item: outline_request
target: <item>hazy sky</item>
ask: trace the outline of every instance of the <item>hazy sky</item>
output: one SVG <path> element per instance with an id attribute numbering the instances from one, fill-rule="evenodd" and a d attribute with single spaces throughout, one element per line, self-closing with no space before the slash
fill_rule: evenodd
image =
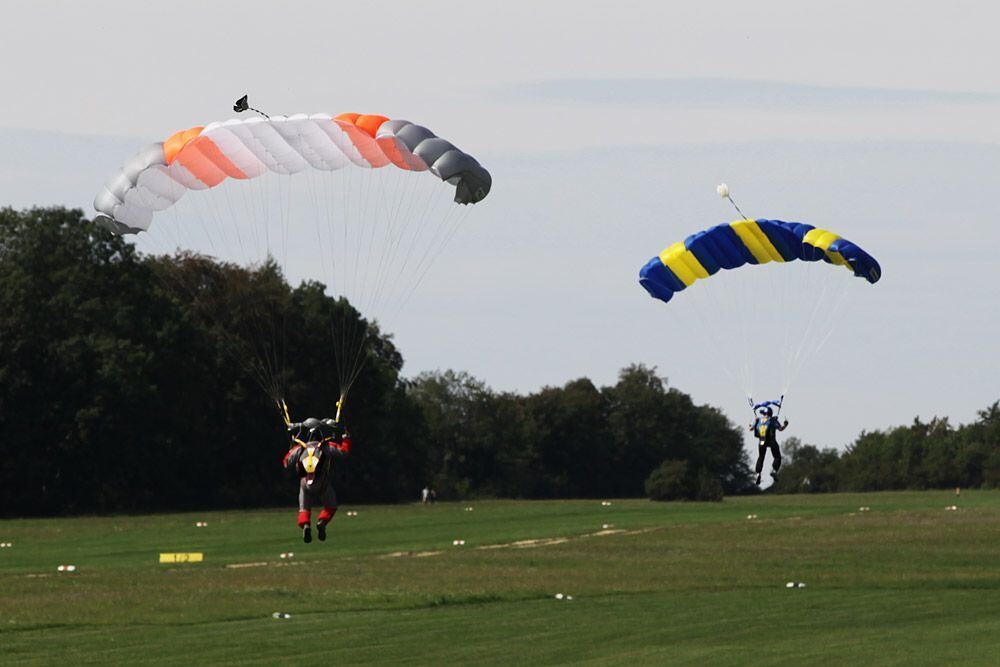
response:
<path id="1" fill-rule="evenodd" d="M 239 2 L 9 2 L 1 22 L 0 205 L 67 204 L 86 208 L 107 176 L 136 150 L 179 129 L 230 117 L 232 100 L 243 93 L 272 113 L 358 110 L 419 121 L 478 157 L 494 174 L 494 190 L 438 262 L 393 329 L 411 374 L 444 366 L 467 370 L 499 389 L 528 391 L 585 375 L 606 384 L 629 362 L 655 364 L 671 383 L 742 421 L 747 416 L 740 387 L 719 371 L 711 346 L 690 322 L 690 304 L 652 302 L 638 285 L 635 272 L 649 258 L 686 234 L 735 217 L 713 191 L 724 180 L 750 216 L 797 220 L 832 229 L 861 244 L 881 261 L 885 277 L 876 287 L 853 283 L 833 337 L 795 382 L 788 406 L 794 434 L 821 445 L 843 446 L 861 431 L 938 415 L 966 420 L 1000 396 L 1000 273 L 989 249 L 998 246 L 996 178 L 1000 167 L 1000 87 L 995 72 L 1000 46 L 994 35 L 1000 13 L 993 3 L 626 2 L 595 12 L 576 2 L 265 3 Z M 732 338 L 732 345 L 771 355 L 775 342 Z"/>

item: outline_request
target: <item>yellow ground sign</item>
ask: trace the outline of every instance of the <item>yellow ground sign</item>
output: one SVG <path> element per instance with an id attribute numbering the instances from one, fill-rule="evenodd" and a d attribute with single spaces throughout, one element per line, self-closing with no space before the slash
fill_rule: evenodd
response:
<path id="1" fill-rule="evenodd" d="M 189 553 L 159 553 L 159 563 L 187 563 L 202 562 L 204 558 L 203 553 L 197 552 L 193 552 Z"/>

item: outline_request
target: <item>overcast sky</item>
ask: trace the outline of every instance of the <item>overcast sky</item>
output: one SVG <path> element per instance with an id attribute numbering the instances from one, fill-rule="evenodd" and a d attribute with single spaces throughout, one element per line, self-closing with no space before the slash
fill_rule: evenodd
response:
<path id="1" fill-rule="evenodd" d="M 231 117 L 232 99 L 245 92 L 268 112 L 372 112 L 421 122 L 480 158 L 494 176 L 494 192 L 475 211 L 393 327 L 409 373 L 445 367 L 467 370 L 497 389 L 527 391 L 585 376 L 609 384 L 628 362 L 654 364 L 673 385 L 743 421 L 748 416 L 741 390 L 715 364 L 713 345 L 688 323 L 692 307 L 679 299 L 667 306 L 649 299 L 635 281 L 638 267 L 686 234 L 735 217 L 715 194 L 715 184 L 726 181 L 749 216 L 802 221 L 835 230 L 866 248 L 881 261 L 885 277 L 878 285 L 852 284 L 833 336 L 795 381 L 787 408 L 794 434 L 821 446 L 844 446 L 861 431 L 943 414 L 965 422 L 1000 396 L 1000 273 L 989 248 L 997 247 L 1000 157 L 998 9 L 990 2 L 727 2 L 699 3 L 627 2 L 596 12 L 577 2 L 475 3 L 175 2 L 37 2 L 6 5 L 0 28 L 0 204 L 90 206 L 94 194 L 112 171 L 142 146 L 186 127 Z M 757 355 L 777 354 L 772 341 L 732 340 Z"/>

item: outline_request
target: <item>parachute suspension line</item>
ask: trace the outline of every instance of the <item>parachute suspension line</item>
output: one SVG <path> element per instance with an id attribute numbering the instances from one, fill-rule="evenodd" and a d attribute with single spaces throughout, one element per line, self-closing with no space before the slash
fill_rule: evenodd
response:
<path id="1" fill-rule="evenodd" d="M 280 302 L 273 307 L 267 307 L 267 300 L 261 299 L 259 294 L 250 293 L 246 299 L 250 314 L 249 321 L 253 328 L 251 339 L 256 342 L 257 355 L 262 364 L 269 383 L 271 396 L 275 398 L 284 396 L 285 336 L 278 333 L 278 316 L 284 321 L 287 317 L 287 308 Z M 258 277 L 269 262 L 277 262 L 279 269 L 283 269 L 284 262 L 270 254 L 271 247 L 269 216 L 260 216 L 251 210 L 250 220 L 251 252 L 248 252 L 239 221 L 230 215 L 229 223 L 233 228 L 240 245 L 243 261 L 249 271 L 256 270 Z M 234 214 L 237 210 L 233 201 L 233 190 L 225 188 L 229 211 Z M 281 175 L 276 175 L 276 184 L 280 191 L 282 183 Z M 276 295 L 284 301 L 284 289 Z M 260 187 L 267 187 L 267 183 L 262 181 L 266 175 L 261 178 Z"/>
<path id="2" fill-rule="evenodd" d="M 752 395 L 755 388 L 751 357 L 753 343 L 752 339 L 756 332 L 752 331 L 750 324 L 752 315 L 756 307 L 758 295 L 751 289 L 747 289 L 753 284 L 738 280 L 733 275 L 732 279 L 739 287 L 730 294 L 739 301 L 733 305 L 733 312 L 739 313 L 740 343 L 742 355 L 741 375 L 743 392 L 748 396 Z"/>
<path id="3" fill-rule="evenodd" d="M 462 220 L 467 213 L 467 209 L 454 216 L 450 211 L 446 214 L 458 220 L 449 229 L 445 227 L 445 232 L 437 235 L 441 240 L 436 243 L 432 242 L 425 251 L 424 256 L 418 263 L 415 270 L 416 278 L 410 282 L 409 287 L 404 289 L 403 296 L 398 302 L 395 309 L 389 316 L 386 321 L 391 321 L 404 308 L 423 280 L 436 258 L 458 230 Z M 367 360 L 367 354 L 355 361 L 354 370 L 347 384 L 349 389 L 362 371 Z M 364 350 L 358 350 L 360 354 Z M 409 261 L 408 256 L 405 263 Z"/>
<path id="4" fill-rule="evenodd" d="M 342 239 L 341 246 L 343 254 L 341 264 L 341 276 L 336 288 L 341 298 L 349 292 L 348 283 L 350 272 L 350 258 L 348 253 L 351 248 L 353 211 L 355 207 L 353 196 L 355 189 L 352 184 L 355 175 L 352 170 L 344 174 L 345 178 L 341 183 L 341 198 L 342 215 L 341 219 L 342 233 Z M 338 387 L 343 395 L 347 374 L 346 365 L 348 356 L 346 350 L 346 346 L 349 311 L 343 313 L 343 318 L 338 328 L 335 319 L 331 324 L 331 333 L 335 336 L 339 334 L 340 342 L 334 344 L 336 361 L 338 369 Z"/>
<path id="5" fill-rule="evenodd" d="M 749 323 L 752 318 L 760 295 L 751 290 L 741 281 L 735 281 L 734 289 L 725 291 L 731 298 L 728 312 L 738 314 L 739 337 L 737 344 L 741 348 L 736 365 L 738 369 L 739 383 L 749 401 L 753 393 L 754 375 L 752 371 L 751 352 L 753 351 L 751 337 L 753 333 L 750 329 Z M 729 202 L 737 212 L 741 219 L 745 220 L 749 219 L 732 197 L 729 188 L 725 183 L 720 183 L 716 189 L 717 193 Z M 769 294 L 774 290 L 768 289 Z M 723 349 L 729 346 L 723 345 Z"/>
<path id="6" fill-rule="evenodd" d="M 426 276 L 432 263 L 456 232 L 467 207 L 458 215 L 448 207 L 445 215 L 436 215 L 434 194 L 455 194 L 429 175 L 391 167 L 367 172 L 357 154 L 345 151 L 344 156 L 319 166 L 303 155 L 316 169 L 303 169 L 305 179 L 290 179 L 290 172 L 304 166 L 298 159 L 258 158 L 267 168 L 246 172 L 249 178 L 234 179 L 218 190 L 205 179 L 178 178 L 169 165 L 163 198 L 199 210 L 198 216 L 183 214 L 184 207 L 167 206 L 177 224 L 157 224 L 148 245 L 158 246 L 165 258 L 160 275 L 188 287 L 204 318 L 212 321 L 215 339 L 276 402 L 285 400 L 286 364 L 294 348 L 285 344 L 295 295 L 288 292 L 303 260 L 296 239 L 316 235 L 315 252 L 327 245 L 334 250 L 321 256 L 332 294 L 345 299 L 331 312 L 334 334 L 333 355 L 341 382 L 340 405 L 368 359 L 369 341 L 386 312 L 399 313 Z M 333 179 L 326 177 L 325 226 L 303 231 L 299 218 L 310 205 L 318 217 L 324 210 L 317 174 L 336 170 L 341 178 L 342 197 L 337 205 Z M 249 105 L 246 94 L 234 103 L 236 113 L 250 111 L 270 121 L 269 115 Z M 142 210 L 159 210 L 160 201 L 139 202 Z M 164 244 L 173 239 L 175 256 L 171 261 Z M 422 183 L 435 185 L 425 199 L 419 187 Z M 192 249 L 187 260 L 179 255 L 181 247 Z M 310 185 L 309 198 L 299 196 L 304 185 Z M 199 249 L 210 247 L 212 256 L 197 255 Z M 260 153 L 261 146 L 246 144 L 251 152 Z M 239 257 L 236 271 L 231 269 L 234 255 Z M 252 120 L 246 130 L 256 136 Z M 287 279 L 288 287 L 279 284 L 281 275 Z M 430 217 L 440 226 L 425 224 Z M 332 214 L 340 206 L 343 216 Z M 201 190 L 225 193 L 208 195 Z M 167 271 L 172 260 L 175 270 Z"/>
<path id="7" fill-rule="evenodd" d="M 697 328 L 699 335 L 708 335 L 716 352 L 710 355 L 732 382 L 741 387 L 749 396 L 746 349 L 748 342 L 744 334 L 733 331 L 724 332 L 721 322 L 723 313 L 738 313 L 740 286 L 727 275 L 716 275 L 718 282 L 696 286 L 704 291 L 696 298 L 685 299 L 683 303 L 678 303 L 676 307 L 689 309 L 697 321 Z M 731 350 L 734 344 L 744 348 L 738 355 Z M 742 331 L 746 325 L 743 317 L 739 317 L 740 322 L 737 326 Z M 727 289 L 731 283 L 737 289 Z M 692 296 L 683 294 L 676 297 Z"/>
<path id="8" fill-rule="evenodd" d="M 278 268 L 282 282 L 287 278 L 287 229 L 290 212 L 290 196 L 285 196 L 287 175 L 267 173 L 258 178 L 236 184 L 229 188 L 219 188 L 225 194 L 231 216 L 219 216 L 227 220 L 237 241 L 241 257 L 240 264 L 245 266 L 250 279 L 267 276 L 261 272 L 269 265 Z M 276 400 L 284 396 L 287 382 L 287 326 L 289 302 L 286 289 L 280 288 L 272 295 L 279 300 L 272 304 L 260 294 L 248 294 L 245 303 L 249 313 L 250 339 L 255 342 L 256 356 L 268 385 L 267 392 Z M 279 202 L 285 202 L 278 210 L 276 220 L 267 204 L 273 197 L 265 193 L 268 189 L 276 193 Z M 277 256 L 272 254 L 271 223 L 278 225 L 277 234 L 283 244 L 276 249 Z M 243 194 L 234 200 L 233 193 L 242 186 Z M 241 208 L 246 216 L 241 220 L 238 215 Z M 242 226 L 250 228 L 246 234 L 241 230 Z"/>
<path id="9" fill-rule="evenodd" d="M 813 226 L 774 220 L 751 221 L 734 202 L 725 183 L 717 187 L 718 195 L 729 200 L 746 222 L 716 225 L 687 239 L 648 261 L 640 271 L 640 282 L 652 296 L 666 302 L 674 298 L 678 314 L 674 330 L 696 336 L 715 338 L 717 347 L 709 354 L 732 375 L 741 375 L 748 403 L 752 408 L 756 378 L 749 371 L 763 371 L 769 377 L 765 387 L 782 388 L 782 401 L 808 359 L 824 348 L 840 321 L 840 311 L 854 282 L 844 274 L 842 264 L 849 263 L 853 273 L 875 284 L 881 275 L 878 261 L 847 240 L 831 246 L 826 255 L 817 252 L 819 246 L 805 238 Z M 689 253 L 704 252 L 706 263 L 700 271 L 725 266 L 760 265 L 736 280 L 727 281 L 729 270 L 716 270 L 704 286 L 698 281 L 698 299 L 693 300 L 692 311 L 685 310 L 686 295 L 680 294 L 695 281 L 676 262 L 684 247 L 689 247 Z M 743 237 L 748 229 L 756 235 L 771 235 L 776 247 L 788 244 L 793 253 L 789 261 L 799 260 L 793 272 L 769 247 L 772 262 Z M 702 330 L 696 329 L 682 317 L 691 312 L 704 317 L 705 311 L 698 308 L 699 303 L 713 315 L 725 321 L 723 327 L 704 326 Z M 724 308 L 720 305 L 726 295 L 737 301 Z M 748 325 L 760 329 L 753 338 L 747 333 Z M 734 257 L 729 245 L 734 245 L 743 257 Z M 839 251 L 844 260 L 830 261 Z M 686 262 L 690 255 L 685 253 L 679 258 Z M 726 354 L 735 360 L 727 365 Z M 802 243 L 801 253 L 795 245 Z"/>
<path id="10" fill-rule="evenodd" d="M 386 232 L 377 272 L 377 278 L 372 299 L 373 308 L 377 310 L 383 301 L 386 286 L 391 283 L 390 277 L 402 277 L 405 273 L 405 263 L 416 244 L 416 236 L 405 246 L 410 252 L 405 253 L 403 265 L 395 261 L 400 248 L 406 238 L 409 225 L 416 217 L 412 215 L 400 226 L 399 221 L 404 210 L 411 211 L 416 210 L 415 198 L 418 182 L 416 177 L 427 175 L 404 173 L 393 178 L 398 185 L 394 189 L 394 197 L 386 211 Z M 428 203 L 433 199 L 434 192 L 429 190 Z M 418 231 L 425 225 L 422 218 L 418 224 Z M 397 265 L 395 272 L 390 270 L 395 263 Z"/>
<path id="11" fill-rule="evenodd" d="M 374 216 L 375 224 L 384 225 L 382 232 L 381 252 L 377 264 L 374 278 L 363 292 L 364 306 L 371 317 L 376 317 L 382 310 L 385 293 L 384 288 L 390 281 L 390 277 L 399 276 L 395 281 L 398 285 L 406 275 L 405 271 L 406 263 L 417 247 L 417 238 L 407 239 L 405 235 L 406 225 L 400 230 L 398 219 L 405 205 L 412 208 L 412 196 L 415 191 L 418 177 L 427 175 L 402 172 L 388 174 L 393 187 L 379 186 L 392 195 L 378 199 Z M 344 386 L 347 391 L 359 376 L 367 361 L 365 346 L 371 331 L 366 328 L 365 337 L 354 346 L 349 346 L 348 351 L 355 351 Z M 404 252 L 402 261 L 397 260 L 396 253 L 402 245 Z M 416 227 L 418 232 L 425 226 L 421 219 Z M 375 265 L 374 255 L 369 255 L 368 261 Z M 383 184 L 386 177 L 380 171 L 380 179 Z M 416 216 L 410 216 L 409 224 L 413 222 Z M 389 270 L 395 264 L 396 271 Z M 430 198 L 435 194 L 431 191 Z"/>
<path id="12" fill-rule="evenodd" d="M 725 195 L 725 197 L 732 205 L 736 210 L 741 217 L 741 219 L 745 220 L 749 219 L 741 210 L 728 192 Z"/>
<path id="13" fill-rule="evenodd" d="M 789 382 L 790 364 L 793 348 L 801 342 L 806 333 L 797 331 L 793 325 L 798 320 L 794 318 L 788 318 L 787 313 L 782 313 L 784 320 L 783 324 L 782 365 L 782 372 L 781 381 L 783 390 L 787 391 Z M 797 284 L 806 285 L 804 293 L 808 295 L 815 295 L 815 290 L 812 285 L 812 280 L 816 273 L 811 266 L 801 267 L 801 282 L 790 280 L 778 280 L 781 292 L 781 303 L 787 306 L 796 302 L 793 293 L 793 285 Z M 813 309 L 817 308 L 818 301 L 810 299 Z"/>
<path id="14" fill-rule="evenodd" d="M 741 383 L 743 391 L 748 398 L 752 395 L 754 388 L 754 380 L 751 359 L 752 344 L 750 339 L 754 332 L 750 330 L 750 323 L 756 304 L 757 294 L 747 288 L 747 283 L 740 281 L 736 281 L 737 289 L 728 293 L 738 301 L 732 305 L 732 311 L 739 314 L 740 337 L 739 342 L 742 353 L 742 364 L 740 368 Z M 748 219 L 733 199 L 727 185 L 723 183 L 717 187 L 717 192 L 729 201 L 742 219 Z"/>
<path id="15" fill-rule="evenodd" d="M 205 309 L 201 307 L 200 313 L 208 323 L 214 326 L 219 333 L 219 339 L 227 353 L 248 372 L 249 376 L 270 396 L 275 397 L 274 385 L 271 374 L 264 364 L 258 362 L 255 356 L 248 356 L 245 341 L 238 341 L 238 337 L 227 331 L 219 316 L 207 316 Z M 201 300 L 197 271 L 193 283 L 187 283 L 176 273 L 181 260 L 175 252 L 160 252 L 167 267 L 158 273 L 164 283 L 168 283 L 182 298 L 187 298 L 196 304 Z M 185 227 L 185 222 L 189 217 L 199 220 L 209 220 L 211 216 L 202 212 L 192 215 L 184 215 L 181 208 L 172 207 L 168 215 L 172 219 L 171 224 L 160 225 L 155 229 L 168 231 L 145 232 L 143 236 L 155 245 L 162 246 L 158 238 L 161 234 L 167 236 L 172 235 L 177 237 L 178 231 Z M 201 209 L 202 202 L 196 197 L 188 198 L 191 207 Z M 214 240 L 210 233 L 204 235 L 214 247 Z M 202 225 L 198 228 L 203 230 L 210 229 L 211 225 Z M 180 246 L 178 239 L 175 249 Z"/>
<path id="16" fill-rule="evenodd" d="M 333 175 L 307 170 L 306 176 L 313 210 L 316 220 L 313 226 L 316 236 L 316 247 L 320 253 L 319 263 L 322 268 L 325 286 L 331 290 L 337 288 L 336 270 L 339 265 L 336 256 L 333 235 L 333 186 L 327 182 L 328 187 L 323 187 L 322 192 L 326 196 L 321 196 L 321 179 L 330 179 Z M 336 338 L 336 326 L 332 317 L 330 324 L 331 345 L 335 365 L 338 369 L 338 377 L 340 363 Z M 341 393 L 337 402 L 337 421 L 339 421 L 344 395 Z M 324 239 L 324 231 L 329 232 L 330 239 Z"/>
<path id="17" fill-rule="evenodd" d="M 375 202 L 375 212 L 372 211 L 373 183 L 378 178 L 381 186 L 375 190 L 381 192 L 382 170 L 375 170 L 375 176 L 364 179 L 362 186 L 363 193 L 357 221 L 358 231 L 357 237 L 358 243 L 355 250 L 353 283 L 349 291 L 344 294 L 358 294 L 358 301 L 350 305 L 360 314 L 358 318 L 353 317 L 345 351 L 348 356 L 349 361 L 344 370 L 344 378 L 341 385 L 341 393 L 346 394 L 350 388 L 352 376 L 364 351 L 370 330 L 369 325 L 361 310 L 368 301 L 368 295 L 370 288 L 370 274 L 372 262 L 375 231 L 377 224 L 378 201 Z"/>
<path id="18" fill-rule="evenodd" d="M 338 292 L 351 295 L 353 306 L 363 312 L 368 323 L 352 322 L 332 327 L 332 333 L 341 343 L 334 350 L 342 387 L 349 390 L 367 363 L 367 346 L 376 321 L 387 327 L 409 301 L 441 250 L 454 235 L 467 207 L 456 206 L 437 182 L 420 172 L 377 170 L 362 187 L 352 189 L 345 181 L 342 205 L 348 212 L 342 216 L 326 215 L 323 222 L 328 242 L 334 238 L 333 219 L 347 220 L 340 252 L 327 253 L 333 259 L 327 267 L 337 274 L 344 273 L 336 265 L 346 249 L 348 260 L 342 265 L 350 270 L 343 281 L 337 280 Z M 373 197 L 373 191 L 378 191 L 381 196 Z M 442 211 L 440 202 L 447 201 Z"/>
<path id="19" fill-rule="evenodd" d="M 825 306 L 829 305 L 827 295 L 830 285 L 829 279 L 831 276 L 826 275 L 820 276 L 817 270 L 828 267 L 806 267 L 803 282 L 811 304 L 809 316 L 804 327 L 798 334 L 796 344 L 788 349 L 785 358 L 785 365 L 783 383 L 783 390 L 787 392 L 797 368 L 800 368 L 807 354 L 806 353 L 811 343 L 815 340 L 813 334 L 818 317 Z"/>
<path id="20" fill-rule="evenodd" d="M 468 212 L 468 206 L 462 206 L 460 209 L 449 202 L 441 212 L 434 205 L 435 195 L 441 196 L 432 190 L 424 203 L 419 216 L 411 216 L 405 225 L 408 227 L 416 222 L 413 240 L 409 245 L 414 251 L 406 253 L 397 272 L 400 278 L 409 274 L 416 276 L 403 291 L 390 318 L 394 319 L 409 301 L 413 294 L 417 290 L 434 261 L 457 231 Z M 428 227 L 434 227 L 424 245 L 423 251 L 411 272 L 407 271 L 413 258 L 418 254 L 417 232 Z M 434 220 L 436 224 L 431 224 L 430 219 Z"/>
<path id="21" fill-rule="evenodd" d="M 837 288 L 833 288 L 834 294 L 828 296 L 824 295 L 823 301 L 826 305 L 817 325 L 805 336 L 802 343 L 796 351 L 785 386 L 786 393 L 791 384 L 797 377 L 809 359 L 818 356 L 834 332 L 841 319 L 840 314 L 847 299 L 848 291 L 852 288 L 843 277 L 839 276 L 841 283 Z"/>
<path id="22" fill-rule="evenodd" d="M 344 376 L 341 382 L 341 395 L 346 395 L 363 368 L 367 359 L 366 346 L 372 333 L 370 318 L 375 318 L 378 312 L 378 305 L 376 297 L 377 287 L 383 276 L 384 259 L 387 252 L 388 236 L 391 230 L 391 220 L 389 216 L 389 208 L 398 188 L 389 191 L 386 181 L 385 171 L 380 169 L 375 172 L 378 183 L 377 191 L 386 194 L 371 201 L 371 178 L 366 183 L 362 219 L 368 221 L 368 229 L 367 242 L 362 236 L 358 249 L 360 255 L 364 243 L 364 261 L 365 269 L 362 282 L 353 293 L 358 294 L 358 301 L 351 305 L 363 312 L 363 320 L 354 327 L 346 349 L 350 361 L 345 366 Z M 377 262 L 376 257 L 378 246 L 382 249 Z"/>
<path id="23" fill-rule="evenodd" d="M 280 413 L 283 419 L 285 425 L 288 426 L 292 423 L 289 415 L 289 411 L 286 403 L 283 398 L 276 402 Z"/>
<path id="24" fill-rule="evenodd" d="M 341 298 L 356 293 L 355 287 L 359 282 L 358 273 L 365 230 L 360 221 L 364 220 L 364 211 L 367 207 L 367 198 L 362 193 L 370 188 L 370 181 L 366 180 L 361 186 L 353 187 L 354 169 L 349 167 L 343 170 L 341 181 L 341 214 L 334 214 L 333 183 L 327 187 L 327 211 L 316 210 L 317 235 L 321 226 L 327 228 L 329 249 L 325 254 L 326 259 L 321 258 L 324 269 L 332 278 L 329 285 Z M 344 312 L 340 326 L 336 324 L 336 317 L 330 322 L 334 358 L 342 395 L 350 373 L 348 361 L 359 336 L 358 329 L 367 327 L 355 320 L 350 312 Z M 336 233 L 335 222 L 338 218 L 342 227 L 342 242 L 338 244 L 335 240 Z M 357 311 L 362 304 L 345 302 Z M 361 202 L 360 208 L 355 204 L 355 189 Z M 361 215 L 355 215 L 355 210 L 361 210 Z M 353 253 L 353 273 L 350 268 Z"/>
<path id="25" fill-rule="evenodd" d="M 349 205 L 349 213 L 344 219 L 345 231 L 349 240 L 345 247 L 344 280 L 340 288 L 341 295 L 345 297 L 350 294 L 359 299 L 358 271 L 361 263 L 361 256 L 366 230 L 360 221 L 367 220 L 368 199 L 367 191 L 370 186 L 370 181 L 352 173 L 351 180 L 359 180 L 357 185 L 352 184 L 344 198 Z M 356 320 L 348 309 L 340 325 L 341 335 L 340 352 L 342 356 L 342 364 L 339 370 L 340 380 L 340 393 L 345 395 L 354 357 L 354 343 L 361 328 L 367 329 L 366 324 Z M 358 302 L 348 304 L 355 308 L 364 307 Z"/>
<path id="26" fill-rule="evenodd" d="M 280 262 L 282 269 L 283 278 L 287 283 L 290 279 L 285 268 L 288 264 L 288 245 L 289 232 L 292 216 L 292 203 L 294 199 L 291 192 L 292 188 L 291 175 L 285 175 L 284 183 L 285 187 L 286 205 L 282 210 L 285 214 L 282 219 L 281 234 L 281 247 L 280 251 L 282 255 Z M 282 374 L 282 388 L 287 382 L 284 376 L 287 368 L 288 339 L 287 335 L 289 310 L 294 306 L 294 298 L 289 294 L 290 301 L 281 311 L 281 330 L 280 339 L 281 343 L 280 350 L 281 357 L 279 367 Z"/>
<path id="27" fill-rule="evenodd" d="M 338 277 L 341 262 L 339 256 L 346 246 L 351 222 L 348 215 L 335 213 L 333 176 L 329 174 L 315 173 L 308 171 L 307 176 L 315 219 L 315 230 L 320 263 L 327 287 L 337 296 L 337 292 L 342 296 L 350 291 L 344 280 Z M 343 388 L 346 375 L 343 351 L 346 341 L 347 312 L 341 325 L 337 326 L 335 316 L 331 318 L 330 325 L 331 346 L 337 371 L 339 387 Z M 350 179 L 353 170 L 349 167 L 337 175 L 341 183 L 343 210 L 348 211 L 350 206 L 348 199 L 351 190 L 346 179 Z M 336 222 L 338 218 L 343 227 L 345 243 L 339 244 L 336 238 Z M 320 196 L 321 189 L 325 196 Z"/>
<path id="28" fill-rule="evenodd" d="M 281 300 L 275 305 L 252 290 L 252 283 L 264 275 L 262 271 L 270 259 L 276 261 L 279 269 L 285 267 L 281 257 L 271 257 L 269 250 L 271 246 L 269 228 L 273 216 L 267 202 L 272 198 L 264 193 L 267 189 L 281 191 L 283 181 L 280 174 L 266 174 L 260 178 L 232 184 L 237 188 L 244 187 L 242 196 L 234 196 L 235 189 L 222 187 L 219 203 L 212 196 L 202 197 L 199 192 L 185 198 L 198 212 L 195 218 L 211 223 L 199 225 L 213 250 L 217 254 L 217 242 L 210 230 L 216 227 L 223 237 L 227 247 L 238 250 L 238 263 L 247 274 L 251 292 L 236 293 L 238 310 L 245 314 L 237 320 L 240 324 L 236 334 L 222 333 L 228 348 L 240 364 L 250 371 L 265 392 L 275 400 L 284 397 L 286 350 L 284 333 L 287 311 L 283 292 L 273 294 Z M 221 213 L 222 201 L 227 204 L 228 215 Z M 224 330 L 221 316 L 216 316 L 217 324 Z M 241 207 L 246 214 L 241 221 L 239 214 Z M 253 202 L 255 194 L 260 203 Z M 278 212 L 280 217 L 287 206 Z"/>
<path id="29" fill-rule="evenodd" d="M 328 189 L 329 195 L 329 207 L 325 217 L 329 241 L 329 250 L 326 256 L 330 258 L 329 265 L 332 276 L 330 287 L 335 298 L 343 294 L 347 271 L 344 261 L 347 256 L 340 254 L 347 249 L 348 223 L 351 203 L 348 196 L 351 191 L 349 184 L 353 177 L 352 168 L 346 167 L 339 182 L 340 186 L 339 207 L 335 205 L 335 198 L 333 194 L 333 184 Z M 342 390 L 344 373 L 343 368 L 345 361 L 343 354 L 344 334 L 344 325 L 337 327 L 335 315 L 330 324 L 330 332 L 339 386 Z M 340 231 L 334 222 L 340 220 Z M 335 214 L 335 208 L 340 210 Z"/>
<path id="30" fill-rule="evenodd" d="M 449 223 L 447 219 L 439 238 L 439 242 L 435 243 L 425 252 L 424 257 L 417 266 L 417 278 L 408 291 L 399 307 L 397 312 L 407 303 L 420 285 L 436 259 L 443 251 L 462 227 L 469 211 L 469 207 L 465 207 L 458 212 L 450 211 L 446 214 L 452 219 Z"/>
<path id="31" fill-rule="evenodd" d="M 826 294 L 829 284 L 827 275 L 820 275 L 822 269 L 827 268 L 810 265 L 802 268 L 800 279 L 798 284 L 802 292 L 808 297 L 809 313 L 804 325 L 800 325 L 797 331 L 793 331 L 790 325 L 786 326 L 786 340 L 785 353 L 783 357 L 783 366 L 782 389 L 787 392 L 800 359 L 812 339 L 812 335 L 817 317 L 824 306 L 826 301 Z"/>

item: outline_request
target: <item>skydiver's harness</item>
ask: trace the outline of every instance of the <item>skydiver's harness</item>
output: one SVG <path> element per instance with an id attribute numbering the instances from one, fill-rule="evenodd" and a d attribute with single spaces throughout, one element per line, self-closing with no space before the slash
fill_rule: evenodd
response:
<path id="1" fill-rule="evenodd" d="M 289 410 L 284 399 L 276 400 L 277 407 L 286 427 L 289 431 L 290 435 L 292 441 L 304 447 L 307 447 L 307 443 L 303 441 L 298 437 L 303 427 L 301 422 L 297 423 L 292 422 L 289 415 Z M 334 420 L 339 425 L 341 417 L 344 401 L 343 394 L 336 403 L 337 410 Z"/>
<path id="2" fill-rule="evenodd" d="M 755 404 L 750 396 L 748 400 L 755 417 L 754 432 L 762 445 L 767 440 L 772 420 L 776 422 L 781 411 L 784 395 L 781 395 L 777 401 L 772 400 L 768 400 Z M 776 406 L 777 410 L 774 415 L 763 421 L 758 415 L 758 410 L 771 406 Z"/>
<path id="3" fill-rule="evenodd" d="M 300 458 L 299 462 L 305 474 L 306 485 L 311 487 L 321 466 L 322 456 L 321 447 L 325 439 L 315 442 L 307 443 L 299 437 L 303 428 L 303 422 L 293 423 L 290 418 L 286 401 L 282 399 L 277 402 L 279 411 L 290 434 L 291 440 L 303 449 L 303 454 Z M 342 396 L 337 403 L 337 411 L 334 421 L 339 425 L 344 399 Z"/>

